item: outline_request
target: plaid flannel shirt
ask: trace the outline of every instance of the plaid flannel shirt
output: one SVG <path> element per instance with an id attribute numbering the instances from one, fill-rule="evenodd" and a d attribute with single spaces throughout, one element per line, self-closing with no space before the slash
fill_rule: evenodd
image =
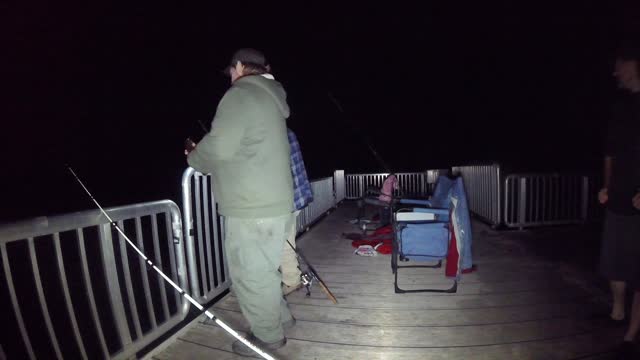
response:
<path id="1" fill-rule="evenodd" d="M 307 206 L 311 202 L 313 201 L 313 193 L 307 175 L 299 144 L 295 135 L 290 129 L 287 129 L 291 152 L 290 158 L 290 162 L 294 186 L 294 206 L 296 210 L 300 210 Z"/>

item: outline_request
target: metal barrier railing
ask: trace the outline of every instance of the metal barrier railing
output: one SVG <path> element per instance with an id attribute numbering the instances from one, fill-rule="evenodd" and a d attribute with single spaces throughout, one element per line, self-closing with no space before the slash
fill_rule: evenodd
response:
<path id="1" fill-rule="evenodd" d="M 182 184 L 183 192 L 183 201 L 184 231 L 186 235 L 186 255 L 192 295 L 197 301 L 206 302 L 216 297 L 229 288 L 231 284 L 224 253 L 224 233 L 222 217 L 217 214 L 210 175 L 204 175 L 189 167 L 183 174 Z M 310 204 L 301 211 L 297 218 L 296 229 L 299 234 L 314 223 L 326 212 L 335 207 L 340 198 L 344 199 L 344 171 L 336 171 L 336 176 L 310 181 L 314 198 Z M 339 184 L 336 192 L 335 184 Z"/>
<path id="2" fill-rule="evenodd" d="M 504 222 L 506 226 L 517 227 L 582 223 L 587 221 L 589 200 L 589 184 L 588 177 L 579 175 L 539 174 L 513 174 L 506 177 L 505 182 L 505 201 Z"/>
<path id="3" fill-rule="evenodd" d="M 192 297 L 202 303 L 207 303 L 230 288 L 231 282 L 224 252 L 224 224 L 223 217 L 218 215 L 216 203 L 212 189 L 212 179 L 210 175 L 205 175 L 190 167 L 184 171 L 182 181 L 182 191 L 184 226 L 187 263 Z"/>
<path id="4" fill-rule="evenodd" d="M 396 173 L 400 190 L 394 191 L 395 196 L 402 194 L 406 196 L 418 196 L 422 197 L 428 195 L 432 189 L 433 183 L 427 182 L 430 173 L 438 170 L 430 170 L 426 172 L 406 173 Z M 367 188 L 371 187 L 376 188 L 380 188 L 389 173 L 379 173 L 377 174 L 349 174 L 345 175 L 345 186 L 346 190 L 345 199 L 357 199 L 362 197 Z"/>
<path id="5" fill-rule="evenodd" d="M 334 178 L 328 176 L 327 178 L 311 181 L 311 185 L 314 199 L 310 204 L 301 211 L 297 218 L 296 229 L 298 233 L 302 232 L 319 219 L 324 214 L 336 205 L 336 200 L 334 196 Z"/>
<path id="6" fill-rule="evenodd" d="M 40 218 L 2 225 L 0 229 L 0 247 L 4 287 L 9 296 L 4 297 L 13 309 L 13 319 L 3 318 L 5 352 L 11 358 L 84 358 L 127 359 L 164 334 L 186 317 L 190 305 L 154 272 L 147 272 L 146 264 L 130 247 L 99 210 L 90 210 L 76 213 Z M 168 200 L 108 208 L 107 213 L 127 234 L 132 241 L 154 261 L 156 265 L 182 287 L 187 287 L 180 212 L 176 204 Z"/>
<path id="7" fill-rule="evenodd" d="M 505 225 L 509 227 L 521 227 L 582 223 L 588 219 L 590 208 L 590 193 L 588 177 L 575 175 L 540 174 L 524 175 L 512 174 L 503 179 L 500 164 L 464 166 L 452 167 L 452 172 L 463 177 L 470 210 L 478 217 L 494 226 Z M 401 191 L 403 195 L 428 196 L 433 191 L 433 187 L 442 170 L 429 170 L 423 173 L 397 173 L 401 190 L 395 192 L 397 196 Z M 345 174 L 345 199 L 359 199 L 368 187 L 380 188 L 388 173 L 378 174 Z"/>
<path id="8" fill-rule="evenodd" d="M 451 172 L 462 175 L 468 200 L 469 208 L 471 212 L 493 225 L 500 225 L 502 222 L 502 191 L 501 170 L 499 165 L 493 164 L 494 165 L 464 166 L 453 167 Z"/>

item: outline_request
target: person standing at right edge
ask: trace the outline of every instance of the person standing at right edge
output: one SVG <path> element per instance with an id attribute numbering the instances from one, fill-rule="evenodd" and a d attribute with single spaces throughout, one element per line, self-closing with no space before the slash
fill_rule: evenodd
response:
<path id="1" fill-rule="evenodd" d="M 607 133 L 604 164 L 604 188 L 599 191 L 598 198 L 600 203 L 606 206 L 599 267 L 601 272 L 610 283 L 613 299 L 613 307 L 610 315 L 612 320 L 622 323 L 629 318 L 629 324 L 618 353 L 620 359 L 635 358 L 634 342 L 640 329 L 640 50 L 636 48 L 623 50 L 616 59 L 614 75 L 625 94 L 614 106 Z M 625 310 L 625 295 L 627 290 L 634 292 L 633 303 L 630 315 Z"/>

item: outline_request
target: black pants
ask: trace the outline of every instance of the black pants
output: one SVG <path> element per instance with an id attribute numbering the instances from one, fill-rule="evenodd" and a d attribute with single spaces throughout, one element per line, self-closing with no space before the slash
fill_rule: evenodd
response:
<path id="1" fill-rule="evenodd" d="M 628 287 L 640 292 L 640 215 L 620 215 L 607 210 L 605 217 L 601 248 L 600 264 L 599 265 L 600 271 L 605 278 L 612 281 L 622 281 L 626 282 Z"/>

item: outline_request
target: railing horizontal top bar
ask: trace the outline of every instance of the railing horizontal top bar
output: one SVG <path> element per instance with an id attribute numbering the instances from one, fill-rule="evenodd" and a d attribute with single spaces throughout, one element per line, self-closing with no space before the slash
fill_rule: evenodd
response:
<path id="1" fill-rule="evenodd" d="M 382 175 L 385 176 L 391 174 L 389 173 L 345 173 L 345 176 L 378 176 Z M 394 172 L 395 175 L 407 175 L 424 174 L 427 172 L 426 171 L 424 172 Z"/>
<path id="2" fill-rule="evenodd" d="M 582 224 L 584 221 L 580 219 L 572 219 L 568 218 L 568 219 L 553 220 L 543 221 L 519 222 L 518 221 L 512 222 L 505 222 L 505 226 L 512 228 L 515 227 L 527 227 L 538 226 L 559 225 L 563 225 Z"/>
<path id="3" fill-rule="evenodd" d="M 211 175 L 209 174 L 203 174 L 199 172 L 192 168 L 188 168 L 183 175 L 183 179 L 193 175 L 196 175 L 204 177 Z M 313 182 L 322 181 L 329 179 L 333 179 L 333 176 L 325 176 L 327 177 L 323 177 L 311 179 L 310 178 L 309 182 Z"/>
<path id="4" fill-rule="evenodd" d="M 553 177 L 553 178 L 568 177 L 579 177 L 586 176 L 586 175 L 578 173 L 513 173 L 515 174 L 510 174 L 506 176 L 505 175 L 505 180 L 513 178 L 518 178 L 527 177 L 525 178 L 537 177 L 541 178 L 544 177 L 548 178 Z"/>
<path id="5" fill-rule="evenodd" d="M 58 215 L 41 217 L 5 224 L 0 224 L 0 243 L 4 243 L 29 237 L 35 237 L 47 235 L 58 232 L 63 232 L 85 227 L 109 223 L 109 220 L 103 215 L 99 209 L 90 210 Z M 114 221 L 122 220 L 164 212 L 169 207 L 179 212 L 177 205 L 171 200 L 162 200 L 108 208 L 105 210 Z"/>
<path id="6" fill-rule="evenodd" d="M 329 179 L 333 179 L 333 176 L 327 176 L 329 177 L 325 177 L 312 179 L 309 180 L 310 183 L 315 182 L 323 181 Z"/>

